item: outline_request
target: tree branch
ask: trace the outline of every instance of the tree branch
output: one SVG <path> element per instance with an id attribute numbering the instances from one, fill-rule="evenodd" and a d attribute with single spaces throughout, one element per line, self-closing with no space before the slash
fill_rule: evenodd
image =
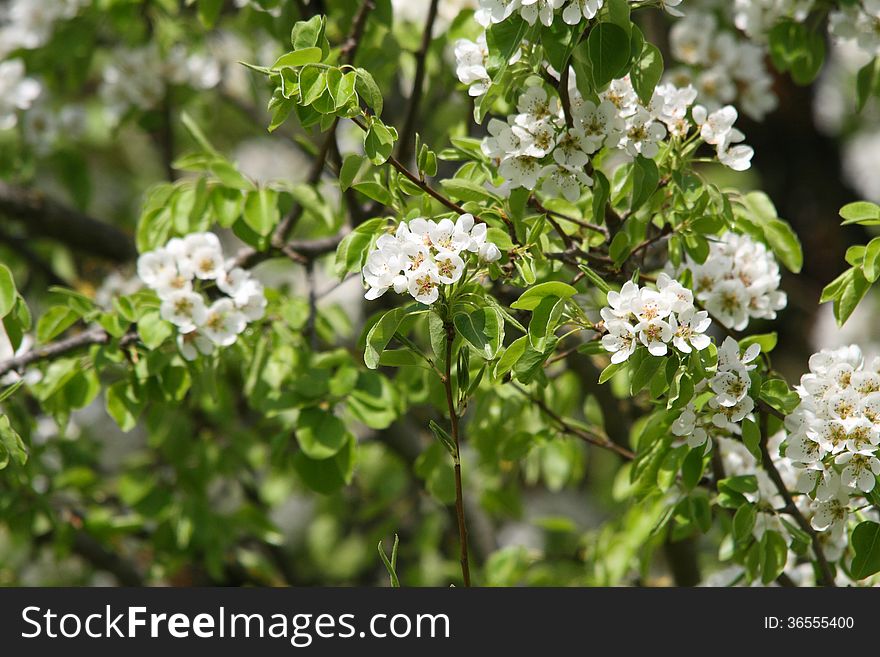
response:
<path id="1" fill-rule="evenodd" d="M 626 460 L 632 460 L 636 457 L 633 452 L 613 442 L 606 437 L 594 431 L 572 425 L 554 411 L 542 400 L 518 385 L 513 384 L 514 388 L 535 404 L 547 416 L 556 423 L 563 432 L 578 438 L 591 445 L 614 452 Z"/>
<path id="2" fill-rule="evenodd" d="M 375 6 L 374 0 L 364 0 L 361 4 L 357 14 L 354 19 L 350 33 L 341 49 L 341 62 L 348 64 L 353 62 L 366 27 L 368 16 Z M 310 186 L 315 186 L 319 183 L 329 154 L 336 139 L 336 130 L 339 120 L 338 116 L 333 122 L 323 141 L 310 170 L 307 181 Z M 276 248 L 281 249 L 301 217 L 304 210 L 301 204 L 296 203 L 276 228 L 272 236 L 271 243 Z"/>
<path id="3" fill-rule="evenodd" d="M 416 125 L 418 119 L 420 105 L 424 89 L 424 84 L 427 66 L 427 55 L 431 44 L 434 25 L 438 10 L 439 0 L 431 0 L 429 7 L 420 47 L 416 55 L 416 71 L 405 118 L 398 145 L 397 158 L 404 163 L 408 162 L 412 156 L 412 148 Z"/>
<path id="4" fill-rule="evenodd" d="M 40 191 L 16 187 L 0 181 L 0 214 L 6 215 L 11 219 L 23 221 L 32 235 L 50 238 L 67 245 L 76 250 L 117 262 L 127 262 L 135 257 L 136 251 L 131 237 L 112 225 L 95 219 L 75 209 L 68 207 L 48 198 Z"/>

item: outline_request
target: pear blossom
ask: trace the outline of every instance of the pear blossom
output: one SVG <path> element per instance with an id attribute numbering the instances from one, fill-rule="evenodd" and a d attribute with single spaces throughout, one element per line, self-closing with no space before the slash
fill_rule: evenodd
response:
<path id="1" fill-rule="evenodd" d="M 364 297 L 371 301 L 392 289 L 399 294 L 407 292 L 419 302 L 429 305 L 438 300 L 442 286 L 452 285 L 461 280 L 470 262 L 487 263 L 499 260 L 502 254 L 497 246 L 488 240 L 487 226 L 483 223 L 477 223 L 473 215 L 464 212 L 454 221 L 447 217 L 436 221 L 419 217 L 399 224 L 393 234 L 385 233 L 378 238 L 374 249 L 368 253 L 362 274 L 368 289 Z"/>

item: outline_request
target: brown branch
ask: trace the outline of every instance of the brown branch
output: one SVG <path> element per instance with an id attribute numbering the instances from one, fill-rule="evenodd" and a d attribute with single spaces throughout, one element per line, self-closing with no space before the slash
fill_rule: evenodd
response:
<path id="1" fill-rule="evenodd" d="M 632 460 L 636 457 L 633 452 L 613 442 L 606 437 L 594 431 L 572 425 L 554 411 L 542 400 L 514 383 L 513 387 L 535 404 L 546 415 L 557 424 L 563 432 L 578 438 L 591 445 L 614 452 L 626 460 Z"/>
<path id="2" fill-rule="evenodd" d="M 420 47 L 416 55 L 416 70 L 412 90 L 410 96 L 406 115 L 398 143 L 397 158 L 404 163 L 408 162 L 412 156 L 412 148 L 416 125 L 419 115 L 419 110 L 424 88 L 427 65 L 427 55 L 431 44 L 434 25 L 438 10 L 439 0 L 431 0 L 429 7 Z"/>
<path id="3" fill-rule="evenodd" d="M 374 0 L 364 0 L 361 5 L 354 19 L 351 30 L 341 49 L 341 62 L 348 64 L 353 62 L 366 27 L 370 12 L 375 8 Z M 336 130 L 339 120 L 338 116 L 333 122 L 327 133 L 313 162 L 306 182 L 312 186 L 316 186 L 320 181 L 329 154 L 336 139 Z M 271 239 L 272 246 L 278 249 L 282 249 L 290 234 L 302 216 L 304 209 L 301 204 L 296 203 L 275 229 Z"/>
<path id="4" fill-rule="evenodd" d="M 444 206 L 460 215 L 468 213 L 465 209 L 436 190 L 411 171 L 396 158 L 393 156 L 388 157 L 388 163 L 420 189 L 438 201 Z M 352 117 L 352 121 L 362 130 L 366 132 L 370 129 L 359 117 Z M 483 221 L 475 216 L 475 221 L 480 222 Z"/>
<path id="5" fill-rule="evenodd" d="M 19 188 L 0 181 L 0 214 L 25 223 L 29 232 L 34 236 L 49 238 L 65 244 L 75 250 L 104 258 L 116 262 L 125 262 L 135 258 L 136 252 L 132 238 L 113 225 L 103 222 L 48 198 L 38 190 Z"/>
<path id="6" fill-rule="evenodd" d="M 460 563 L 465 587 L 470 587 L 470 577 L 467 538 L 467 530 L 464 507 L 460 455 L 459 418 L 453 398 L 451 370 L 451 365 L 455 335 L 455 328 L 451 322 L 446 322 L 446 360 L 443 381 L 451 426 L 451 434 L 456 452 L 453 454 L 456 495 L 455 507 L 458 524 L 460 551 Z"/>

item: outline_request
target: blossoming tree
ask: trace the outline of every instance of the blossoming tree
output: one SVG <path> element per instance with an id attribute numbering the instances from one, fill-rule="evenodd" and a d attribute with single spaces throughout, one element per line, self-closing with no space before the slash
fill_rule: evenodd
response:
<path id="1" fill-rule="evenodd" d="M 805 254 L 798 236 L 760 187 L 760 158 L 744 134 L 777 110 L 774 83 L 812 84 L 837 47 L 855 49 L 862 59 L 848 81 L 849 121 L 863 121 L 880 89 L 879 2 L 800 0 L 431 0 L 427 2 L 235 0 L 13 0 L 0 17 L 0 240 L 4 245 L 0 270 L 0 553 L 21 564 L 48 544 L 59 575 L 34 574 L 37 581 L 95 582 L 93 572 L 110 572 L 120 583 L 370 583 L 415 584 L 619 584 L 672 580 L 676 584 L 871 585 L 880 571 L 880 363 L 854 346 L 821 350 L 793 366 L 779 333 L 791 297 L 801 306 L 829 302 L 843 326 L 880 275 L 880 237 L 847 250 L 847 267 L 816 299 L 797 291 Z M 880 205 L 854 199 L 840 211 L 846 225 L 880 226 Z M 397 532 L 390 557 L 382 544 Z M 0 580 L 28 581 L 0 570 Z"/>

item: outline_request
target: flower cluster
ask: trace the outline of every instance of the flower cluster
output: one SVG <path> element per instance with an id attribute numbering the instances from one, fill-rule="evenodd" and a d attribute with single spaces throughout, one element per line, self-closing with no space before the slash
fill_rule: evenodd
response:
<path id="1" fill-rule="evenodd" d="M 11 0 L 0 7 L 0 59 L 15 49 L 34 49 L 43 46 L 51 38 L 55 21 L 69 19 L 76 15 L 83 2 L 82 0 Z"/>
<path id="2" fill-rule="evenodd" d="M 365 295 L 368 300 L 376 299 L 392 288 L 398 294 L 407 292 L 420 303 L 430 305 L 438 299 L 440 285 L 451 285 L 461 280 L 467 264 L 466 259 L 473 256 L 484 262 L 495 262 L 502 256 L 497 246 L 487 239 L 487 225 L 475 222 L 472 214 L 463 214 L 454 222 L 447 217 L 438 222 L 422 218 L 401 222 L 393 235 L 385 234 L 379 237 L 374 250 L 369 253 L 362 274 L 369 288 Z"/>
<path id="3" fill-rule="evenodd" d="M 487 92 L 491 82 L 487 69 L 488 61 L 488 49 L 485 33 L 481 33 L 475 42 L 463 38 L 456 41 L 454 52 L 456 63 L 456 75 L 463 84 L 468 85 L 469 96 L 478 97 Z"/>
<path id="4" fill-rule="evenodd" d="M 785 442 L 785 454 L 800 470 L 795 490 L 809 495 L 814 501 L 814 514 L 810 522 L 817 531 L 829 530 L 836 535 L 844 534 L 852 497 L 861 497 L 874 489 L 880 468 L 877 452 L 880 447 L 880 357 L 866 367 L 860 348 L 852 345 L 834 350 L 823 350 L 811 357 L 809 363 L 810 372 L 802 376 L 800 384 L 796 389 L 801 399 L 800 405 L 784 422 L 789 435 Z"/>
<path id="5" fill-rule="evenodd" d="M 567 24 L 575 25 L 586 19 L 592 19 L 605 4 L 604 0 L 479 0 L 480 9 L 476 13 L 475 17 L 484 26 L 503 21 L 517 11 L 525 21 L 531 25 L 538 21 L 547 27 L 553 23 L 555 13 L 561 9 L 562 20 Z M 682 0 L 664 0 L 660 3 L 670 14 L 680 15 L 676 8 Z"/>
<path id="6" fill-rule="evenodd" d="M 206 355 L 212 353 L 215 345 L 223 347 L 233 344 L 249 323 L 263 318 L 267 304 L 262 284 L 250 276 L 248 272 L 225 261 L 219 239 L 212 233 L 194 233 L 182 238 L 173 238 L 163 247 L 141 254 L 137 264 L 138 275 L 145 285 L 156 291 L 161 301 L 160 316 L 178 328 L 178 345 L 183 356 L 189 360 L 194 360 L 200 352 Z M 211 303 L 206 293 L 210 289 L 212 297 L 218 297 Z"/>
<path id="7" fill-rule="evenodd" d="M 815 0 L 735 0 L 733 7 L 733 16 L 734 24 L 748 36 L 758 41 L 764 41 L 768 32 L 781 19 L 787 19 L 799 22 L 805 20 L 815 4 Z"/>
<path id="8" fill-rule="evenodd" d="M 670 44 L 673 57 L 684 65 L 670 70 L 667 79 L 680 86 L 692 84 L 699 92 L 699 102 L 712 111 L 734 102 L 751 118 L 759 120 L 776 107 L 777 100 L 772 90 L 773 80 L 766 66 L 766 46 L 738 37 L 733 30 L 721 30 L 714 14 L 697 12 L 689 12 L 687 16 L 674 24 L 670 31 Z M 742 16 L 750 16 L 738 1 L 737 21 Z"/>
<path id="9" fill-rule="evenodd" d="M 671 430 L 674 435 L 684 438 L 691 448 L 705 446 L 706 452 L 711 448 L 712 438 L 721 435 L 737 435 L 741 432 L 740 423 L 754 411 L 754 400 L 748 395 L 751 382 L 749 372 L 757 367 L 753 362 L 760 354 L 760 346 L 756 344 L 750 345 L 741 355 L 738 343 L 729 335 L 718 349 L 718 360 L 715 373 L 710 379 L 701 381 L 695 387 L 695 396 L 672 425 Z M 711 393 L 706 401 L 701 401 L 702 394 L 708 389 Z"/>
<path id="10" fill-rule="evenodd" d="M 692 271 L 694 290 L 697 298 L 715 319 L 728 328 L 742 330 L 747 327 L 750 318 L 775 319 L 777 311 L 782 310 L 787 305 L 787 295 L 778 288 L 781 282 L 779 267 L 774 256 L 763 243 L 755 241 L 747 235 L 728 232 L 710 244 L 709 254 L 704 263 L 700 264 L 688 257 L 683 266 Z"/>
<path id="11" fill-rule="evenodd" d="M 711 114 L 702 106 L 691 107 L 698 94 L 693 87 L 678 87 L 672 84 L 659 84 L 647 106 L 641 102 L 627 76 L 612 82 L 600 96 L 598 104 L 582 98 L 574 86 L 569 89 L 570 116 L 566 117 L 558 98 L 540 85 L 528 87 L 517 101 L 518 113 L 508 116 L 506 121 L 491 119 L 488 126 L 489 135 L 482 144 L 483 153 L 498 162 L 498 171 L 513 187 L 540 188 L 545 194 L 560 195 L 574 203 L 592 180 L 583 170 L 592 155 L 602 148 L 624 151 L 629 157 L 655 158 L 667 136 L 684 139 L 695 125 L 702 140 L 715 147 L 719 160 L 728 167 L 740 171 L 749 167 L 754 150 L 739 143 L 745 136 L 733 126 L 738 115 L 730 105 Z"/>
<path id="12" fill-rule="evenodd" d="M 602 346 L 612 354 L 611 362 L 615 364 L 624 362 L 633 354 L 639 344 L 644 345 L 652 356 L 665 356 L 670 343 L 682 353 L 689 353 L 694 350 L 700 351 L 708 347 L 711 341 L 705 333 L 712 322 L 707 313 L 695 310 L 692 292 L 662 272 L 657 278 L 657 289 L 641 287 L 630 281 L 624 284 L 619 292 L 612 291 L 607 294 L 608 305 L 600 310 L 607 334 L 602 337 Z"/>
<path id="13" fill-rule="evenodd" d="M 880 31 L 878 27 L 880 23 L 880 0 L 860 0 L 862 1 L 844 5 L 829 14 L 829 29 L 832 35 L 842 40 L 855 42 L 859 49 L 873 57 L 880 54 Z"/>

